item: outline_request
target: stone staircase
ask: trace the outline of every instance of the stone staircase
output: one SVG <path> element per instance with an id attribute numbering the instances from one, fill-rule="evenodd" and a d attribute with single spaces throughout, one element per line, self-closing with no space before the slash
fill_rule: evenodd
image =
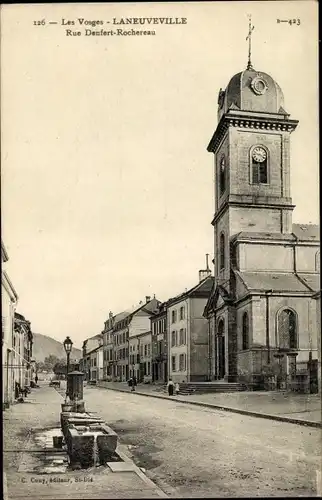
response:
<path id="1" fill-rule="evenodd" d="M 238 383 L 218 381 L 212 382 L 198 382 L 180 383 L 180 394 L 185 395 L 197 394 L 216 393 L 221 393 L 236 392 L 245 390 L 245 388 L 242 384 Z"/>

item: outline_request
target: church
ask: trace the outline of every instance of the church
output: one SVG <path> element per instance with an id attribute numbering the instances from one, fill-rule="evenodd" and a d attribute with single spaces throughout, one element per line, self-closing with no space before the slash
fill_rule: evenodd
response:
<path id="1" fill-rule="evenodd" d="M 290 152 L 291 134 L 296 131 L 298 121 L 292 118 L 285 108 L 283 91 L 271 75 L 253 68 L 251 60 L 251 33 L 253 28 L 250 23 L 248 64 L 246 68 L 232 77 L 225 90 L 220 89 L 218 99 L 218 124 L 207 149 L 214 157 L 215 213 L 212 222 L 214 230 L 214 285 L 204 311 L 204 316 L 208 319 L 211 344 L 211 379 L 242 383 L 251 388 L 258 388 L 264 376 L 276 374 L 281 384 L 286 384 L 318 360 L 318 343 L 316 293 L 320 287 L 320 255 L 319 226 L 311 224 L 292 224 L 292 213 L 295 207 L 291 197 L 290 174 Z"/>

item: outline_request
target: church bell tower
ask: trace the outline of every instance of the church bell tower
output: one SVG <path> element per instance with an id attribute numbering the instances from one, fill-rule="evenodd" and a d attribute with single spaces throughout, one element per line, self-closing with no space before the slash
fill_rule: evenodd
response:
<path id="1" fill-rule="evenodd" d="M 249 47 L 247 69 L 233 76 L 225 90 L 220 89 L 218 97 L 218 125 L 208 146 L 208 151 L 214 154 L 215 202 L 215 214 L 212 222 L 215 235 L 215 277 L 223 284 L 228 282 L 230 277 L 231 258 L 229 248 L 230 237 L 240 232 L 288 234 L 292 232 L 292 213 L 293 207 L 290 190 L 290 133 L 296 129 L 298 121 L 290 119 L 290 115 L 285 111 L 283 92 L 275 80 L 267 73 L 254 69 L 251 60 L 251 42 L 253 27 L 250 20 L 248 37 Z"/>

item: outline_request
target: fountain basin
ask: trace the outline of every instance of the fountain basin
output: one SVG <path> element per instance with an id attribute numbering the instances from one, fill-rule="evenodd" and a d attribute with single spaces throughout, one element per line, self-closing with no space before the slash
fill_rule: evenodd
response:
<path id="1" fill-rule="evenodd" d="M 66 436 L 66 443 L 71 466 L 78 465 L 82 467 L 89 467 L 107 463 L 116 450 L 117 444 L 117 434 L 108 426 L 104 423 L 95 423 L 97 424 L 87 426 L 83 425 L 74 426 L 72 423 L 68 428 Z"/>
<path id="2" fill-rule="evenodd" d="M 66 437 L 68 427 L 71 423 L 76 426 L 83 425 L 87 426 L 91 424 L 98 423 L 104 423 L 102 418 L 96 415 L 88 413 L 65 412 L 61 412 L 61 426 L 63 434 Z"/>

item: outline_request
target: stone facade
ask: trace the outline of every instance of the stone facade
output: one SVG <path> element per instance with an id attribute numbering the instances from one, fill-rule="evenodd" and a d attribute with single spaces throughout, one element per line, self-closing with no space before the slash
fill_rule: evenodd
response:
<path id="1" fill-rule="evenodd" d="M 5 270 L 5 265 L 9 258 L 3 243 L 1 241 L 2 279 L 2 389 L 3 407 L 8 407 L 15 400 L 15 391 L 16 371 L 14 367 L 13 339 L 14 337 L 14 316 L 18 300 L 18 296 Z"/>
<path id="2" fill-rule="evenodd" d="M 209 342 L 208 325 L 203 315 L 203 312 L 213 284 L 213 279 L 208 272 L 208 276 L 200 281 L 196 286 L 184 293 L 166 301 L 167 319 L 168 345 L 168 376 L 175 382 L 183 383 L 181 382 L 205 381 L 209 379 Z"/>
<path id="3" fill-rule="evenodd" d="M 168 345 L 167 322 L 167 311 L 165 303 L 161 303 L 156 314 L 150 318 L 151 322 L 152 342 L 152 381 L 156 383 L 166 383 L 168 380 Z"/>
<path id="4" fill-rule="evenodd" d="M 219 122 L 207 150 L 215 155 L 215 204 L 216 210 L 212 223 L 214 227 L 214 253 L 215 283 L 203 315 L 208 319 L 212 353 L 211 378 L 243 382 L 255 388 L 265 376 L 275 374 L 286 383 L 299 372 L 307 370 L 308 362 L 318 356 L 315 293 L 319 288 L 320 259 L 319 242 L 319 227 L 311 224 L 292 224 L 293 203 L 291 198 L 290 175 L 290 136 L 299 123 L 291 118 L 285 110 L 282 90 L 270 76 L 249 69 L 233 77 L 219 100 L 218 116 Z M 266 97 L 256 91 L 256 84 L 258 80 L 266 82 L 261 88 Z M 267 86 L 267 81 L 274 82 Z"/>

